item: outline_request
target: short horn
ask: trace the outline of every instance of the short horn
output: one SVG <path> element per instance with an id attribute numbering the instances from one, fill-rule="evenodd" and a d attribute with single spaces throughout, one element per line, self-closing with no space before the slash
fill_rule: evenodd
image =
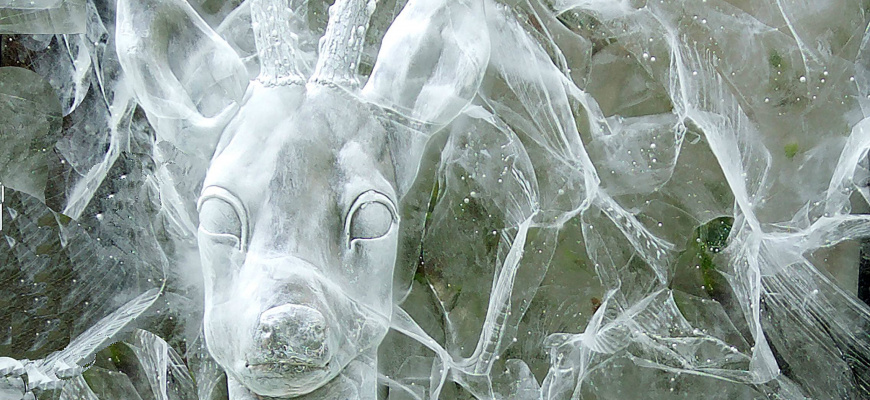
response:
<path id="1" fill-rule="evenodd" d="M 300 36 L 295 32 L 304 32 L 308 29 L 308 25 L 297 11 L 299 0 L 251 0 L 251 13 L 252 25 L 260 63 L 260 74 L 258 79 L 267 85 L 301 84 L 305 82 L 305 69 L 302 64 L 303 56 L 300 51 L 301 44 Z"/>
<path id="2" fill-rule="evenodd" d="M 355 90 L 359 85 L 357 70 L 368 25 L 376 7 L 376 0 L 337 0 L 329 9 L 329 18 L 325 34 L 320 41 L 320 52 L 314 73 L 308 82 L 323 84 L 333 84 Z"/>

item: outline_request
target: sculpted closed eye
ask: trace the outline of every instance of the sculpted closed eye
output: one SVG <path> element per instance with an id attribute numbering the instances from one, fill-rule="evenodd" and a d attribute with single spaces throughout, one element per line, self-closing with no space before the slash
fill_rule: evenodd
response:
<path id="1" fill-rule="evenodd" d="M 241 241 L 242 235 L 242 223 L 240 218 L 232 205 L 223 199 L 217 198 L 209 198 L 202 203 L 200 211 L 200 228 L 209 233 L 217 235 L 232 235 Z"/>
<path id="2" fill-rule="evenodd" d="M 386 196 L 374 190 L 362 193 L 356 200 L 353 205 L 349 210 L 345 227 L 349 244 L 355 240 L 377 239 L 386 235 L 390 232 L 397 221 L 397 213 L 392 201 Z"/>
<path id="3" fill-rule="evenodd" d="M 350 230 L 351 239 L 370 239 L 382 237 L 388 233 L 393 223 L 392 211 L 385 204 L 378 202 L 368 202 L 359 206 L 351 217 Z"/>
<path id="4" fill-rule="evenodd" d="M 245 251 L 248 233 L 246 209 L 240 200 L 226 189 L 216 186 L 209 186 L 204 189 L 198 203 L 199 217 L 199 230 L 209 235 L 214 239 L 221 237 L 228 239 L 233 239 L 239 250 Z"/>

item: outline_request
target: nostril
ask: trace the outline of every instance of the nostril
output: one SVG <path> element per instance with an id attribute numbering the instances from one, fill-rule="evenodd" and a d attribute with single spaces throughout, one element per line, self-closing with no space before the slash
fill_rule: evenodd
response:
<path id="1" fill-rule="evenodd" d="M 310 307 L 299 305 L 289 304 L 273 308 L 263 312 L 260 318 L 257 334 L 258 341 L 270 362 L 289 362 L 322 365 L 328 362 L 328 348 L 327 343 L 328 333 L 327 322 L 322 313 Z"/>

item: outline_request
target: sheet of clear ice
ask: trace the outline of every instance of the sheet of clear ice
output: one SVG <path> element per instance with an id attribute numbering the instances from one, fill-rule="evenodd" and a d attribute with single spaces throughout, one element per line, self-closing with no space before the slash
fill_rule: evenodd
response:
<path id="1" fill-rule="evenodd" d="M 430 11 L 399 18 L 404 0 L 378 0 L 362 45 L 356 92 L 361 100 L 389 110 L 399 132 L 415 140 L 406 156 L 421 164 L 396 179 L 404 194 L 391 330 L 378 349 L 380 393 L 390 399 L 749 398 L 861 398 L 870 394 L 870 309 L 856 298 L 859 248 L 870 232 L 867 152 L 870 147 L 870 17 L 860 1 L 751 0 L 661 1 L 561 0 L 433 2 Z M 116 47 L 114 1 L 0 1 L 0 31 L 5 32 L 0 70 L 0 181 L 5 185 L 0 265 L 0 392 L 79 398 L 219 399 L 227 396 L 221 370 L 209 356 L 201 340 L 202 281 L 196 245 L 196 200 L 217 139 L 202 134 L 234 113 L 249 82 L 262 73 L 258 57 L 293 57 L 292 76 L 307 80 L 316 70 L 319 37 L 327 30 L 327 3 L 310 0 L 285 1 L 296 13 L 277 16 L 286 32 L 258 32 L 251 23 L 269 17 L 257 3 L 190 1 L 200 20 L 178 20 L 182 34 L 171 45 L 137 52 L 142 70 L 122 70 Z M 44 11 L 64 5 L 79 10 L 62 18 Z M 175 8 L 181 0 L 151 0 L 155 10 Z M 8 19 L 22 9 L 39 16 L 27 21 Z M 282 46 L 263 46 L 263 38 L 282 38 Z M 155 86 L 148 73 L 167 77 Z"/>

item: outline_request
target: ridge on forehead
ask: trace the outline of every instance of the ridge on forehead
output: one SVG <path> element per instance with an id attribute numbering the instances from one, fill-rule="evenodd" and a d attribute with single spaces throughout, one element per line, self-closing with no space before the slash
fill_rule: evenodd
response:
<path id="1" fill-rule="evenodd" d="M 305 98 L 299 108 L 290 112 L 277 121 L 258 121 L 259 114 L 253 113 L 249 118 L 255 120 L 227 130 L 224 135 L 231 136 L 215 155 L 212 165 L 228 164 L 234 166 L 235 173 L 239 173 L 239 166 L 252 172 L 299 167 L 328 163 L 321 166 L 328 169 L 345 147 L 353 147 L 353 152 L 380 159 L 386 149 L 387 135 L 379 119 L 366 106 L 351 100 L 343 104 L 327 104 L 335 94 L 324 93 Z M 355 107 L 363 107 L 365 112 L 361 112 Z"/>
<path id="2" fill-rule="evenodd" d="M 314 84 L 309 83 L 306 87 L 306 93 L 302 104 L 295 117 L 298 124 L 303 125 L 313 134 L 327 135 L 332 134 L 341 144 L 357 138 L 369 141 L 375 138 L 385 137 L 384 128 L 380 118 L 383 114 L 382 110 L 354 94 L 340 87 L 318 83 Z"/>

